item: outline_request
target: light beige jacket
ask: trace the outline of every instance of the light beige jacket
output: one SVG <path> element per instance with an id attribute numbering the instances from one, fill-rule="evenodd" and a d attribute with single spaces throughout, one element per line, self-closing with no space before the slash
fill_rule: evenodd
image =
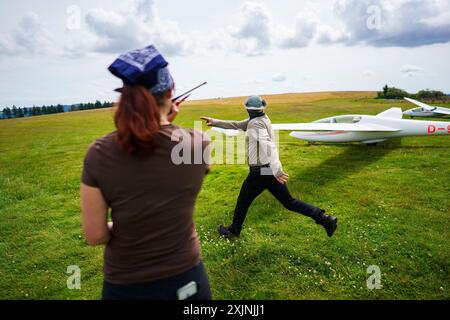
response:
<path id="1" fill-rule="evenodd" d="M 226 121 L 213 118 L 211 126 L 213 126 L 225 129 L 239 129 L 246 132 L 247 159 L 249 166 L 255 166 L 270 165 L 270 168 L 274 176 L 279 177 L 283 172 L 282 166 L 280 161 L 275 139 L 275 135 L 270 120 L 267 115 L 255 118 L 243 120 L 244 121 Z"/>

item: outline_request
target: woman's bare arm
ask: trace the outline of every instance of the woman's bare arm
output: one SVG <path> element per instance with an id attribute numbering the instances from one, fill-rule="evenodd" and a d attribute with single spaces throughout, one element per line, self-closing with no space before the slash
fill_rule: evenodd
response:
<path id="1" fill-rule="evenodd" d="M 100 189 L 91 187 L 81 183 L 81 204 L 83 225 L 83 229 L 86 241 L 89 245 L 94 246 L 106 244 L 110 241 L 112 224 L 108 224 L 108 207 L 104 199 Z"/>

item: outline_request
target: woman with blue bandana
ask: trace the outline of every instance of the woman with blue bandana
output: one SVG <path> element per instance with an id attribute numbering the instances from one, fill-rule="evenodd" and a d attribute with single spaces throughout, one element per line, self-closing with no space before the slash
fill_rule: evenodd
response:
<path id="1" fill-rule="evenodd" d="M 250 96 L 244 104 L 249 115 L 248 119 L 241 121 L 226 121 L 205 117 L 201 118 L 207 122 L 207 125 L 227 129 L 239 129 L 246 132 L 246 137 L 247 155 L 250 172 L 243 184 L 235 208 L 233 221 L 230 226 L 219 225 L 219 234 L 230 239 L 240 236 L 243 225 L 249 208 L 252 203 L 263 191 L 268 190 L 288 210 L 310 217 L 318 224 L 324 227 L 329 237 L 333 235 L 337 227 L 337 218 L 327 214 L 321 209 L 298 199 L 292 197 L 286 185 L 290 176 L 283 171 L 281 163 L 279 159 L 277 147 L 274 140 L 275 135 L 269 118 L 265 113 L 266 105 L 266 101 L 259 96 Z"/>
<path id="2" fill-rule="evenodd" d="M 177 103 L 172 103 L 174 82 L 167 67 L 168 63 L 155 47 L 150 46 L 120 56 L 109 68 L 110 72 L 123 81 L 120 100 L 114 117 L 116 130 L 94 142 L 90 147 L 85 157 L 81 181 L 81 196 L 83 227 L 88 245 L 105 245 L 103 299 L 109 300 L 152 299 L 164 300 L 171 299 L 211 299 L 209 283 L 205 268 L 201 261 L 200 245 L 193 219 L 195 202 L 205 176 L 209 172 L 208 159 L 200 163 L 175 165 L 171 159 L 172 150 L 178 143 L 172 139 L 175 133 L 179 136 L 201 142 L 193 145 L 192 155 L 198 152 L 204 153 L 210 142 L 202 133 L 178 127 L 172 124 L 178 112 Z M 109 210 L 112 222 L 107 223 Z"/>

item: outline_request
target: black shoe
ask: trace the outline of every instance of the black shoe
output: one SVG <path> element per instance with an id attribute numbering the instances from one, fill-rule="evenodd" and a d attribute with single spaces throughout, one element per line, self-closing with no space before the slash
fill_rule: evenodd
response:
<path id="1" fill-rule="evenodd" d="M 335 232 L 337 228 L 337 218 L 333 216 L 322 213 L 322 214 L 317 223 L 323 226 L 326 231 L 328 236 L 331 237 L 332 237 Z"/>
<path id="2" fill-rule="evenodd" d="M 229 230 L 229 227 L 226 227 L 222 225 L 220 225 L 218 229 L 219 235 L 224 237 L 230 240 L 234 240 L 232 239 L 238 238 L 238 235 L 236 235 Z"/>

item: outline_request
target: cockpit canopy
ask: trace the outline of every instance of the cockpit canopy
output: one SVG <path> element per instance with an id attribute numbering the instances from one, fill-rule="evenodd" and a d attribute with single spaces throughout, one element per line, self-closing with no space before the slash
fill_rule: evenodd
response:
<path id="1" fill-rule="evenodd" d="M 435 108 L 437 107 L 432 107 L 426 108 L 421 107 L 417 108 L 411 109 L 411 111 L 416 113 L 421 112 L 431 112 L 437 109 Z"/>
<path id="2" fill-rule="evenodd" d="M 315 121 L 315 123 L 342 123 L 353 124 L 358 123 L 361 121 L 362 117 L 360 116 L 351 116 L 345 115 L 347 116 L 339 116 L 327 118 Z"/>

